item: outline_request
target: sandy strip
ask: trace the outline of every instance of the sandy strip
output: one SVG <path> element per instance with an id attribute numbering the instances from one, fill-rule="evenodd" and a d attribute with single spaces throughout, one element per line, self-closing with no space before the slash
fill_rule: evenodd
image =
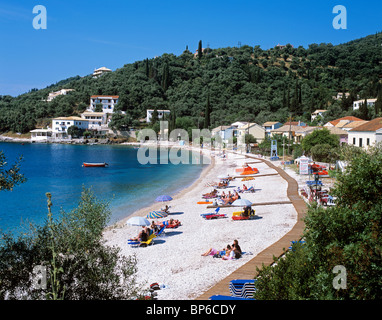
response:
<path id="1" fill-rule="evenodd" d="M 157 238 L 154 245 L 144 248 L 132 248 L 127 243 L 128 238 L 138 235 L 139 227 L 126 226 L 125 222 L 128 218 L 105 230 L 104 236 L 108 244 L 120 247 L 124 255 L 136 255 L 138 262 L 138 280 L 147 288 L 152 283 L 156 282 L 165 287 L 157 291 L 159 300 L 182 300 L 195 298 L 251 259 L 257 254 L 275 242 L 292 229 L 297 220 L 297 213 L 292 204 L 271 205 L 254 207 L 258 219 L 246 221 L 235 221 L 231 219 L 232 213 L 241 208 L 221 208 L 220 213 L 227 214 L 228 218 L 209 220 L 203 219 L 199 214 L 211 212 L 215 209 L 207 209 L 205 205 L 195 204 L 202 199 L 202 194 L 212 191 L 212 187 L 206 187 L 206 183 L 212 181 L 218 181 L 217 176 L 223 174 L 236 175 L 235 168 L 247 161 L 244 156 L 229 154 L 226 160 L 216 157 L 212 164 L 204 170 L 200 177 L 193 185 L 177 194 L 170 203 L 172 215 L 167 216 L 181 221 L 182 225 L 176 229 L 167 229 L 164 237 Z M 243 199 L 247 199 L 253 202 L 273 202 L 289 200 L 286 193 L 287 187 L 286 181 L 278 175 L 271 175 L 257 178 L 253 181 L 242 182 L 239 178 L 229 184 L 236 188 L 244 183 L 249 187 L 253 185 L 257 189 L 255 193 L 240 194 Z M 204 257 L 200 255 L 211 247 L 222 249 L 228 244 L 232 244 L 234 239 L 238 240 L 242 250 L 246 253 L 240 259 L 227 261 L 210 256 Z M 277 172 L 263 163 L 251 164 L 259 169 L 259 174 L 267 174 Z M 160 209 L 161 204 L 155 204 L 147 208 L 137 211 L 134 215 L 144 216 L 151 211 Z M 229 187 L 225 192 L 234 189 Z"/>

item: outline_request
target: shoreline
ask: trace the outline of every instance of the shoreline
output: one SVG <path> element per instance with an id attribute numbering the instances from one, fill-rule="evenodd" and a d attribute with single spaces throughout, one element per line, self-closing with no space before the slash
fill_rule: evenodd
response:
<path id="1" fill-rule="evenodd" d="M 125 225 L 127 220 L 134 216 L 140 216 L 145 217 L 149 212 L 154 211 L 158 211 L 160 206 L 164 206 L 163 203 L 154 202 L 152 204 L 137 210 L 130 214 L 126 217 L 119 220 L 115 222 L 111 225 L 106 227 L 105 230 L 106 231 L 112 230 L 116 228 L 120 228 Z M 198 178 L 187 187 L 186 188 L 182 188 L 176 192 L 173 196 L 173 200 L 179 200 L 190 191 L 194 189 L 199 184 L 202 179 L 204 175 L 208 174 L 215 166 L 215 161 L 214 157 L 208 155 L 203 153 L 203 156 L 209 157 L 211 162 L 207 167 L 202 170 Z M 192 153 L 198 151 L 191 148 Z M 130 143 L 125 143 L 122 145 L 130 145 Z M 138 142 L 133 145 L 139 144 Z M 170 202 L 168 204 L 172 205 Z"/>

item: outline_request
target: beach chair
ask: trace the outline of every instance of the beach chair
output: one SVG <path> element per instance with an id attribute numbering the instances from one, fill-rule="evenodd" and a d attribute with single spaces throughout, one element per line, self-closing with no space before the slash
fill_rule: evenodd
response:
<path id="1" fill-rule="evenodd" d="M 254 300 L 252 299 L 243 298 L 239 297 L 236 297 L 224 295 L 214 295 L 209 297 L 209 300 Z"/>
<path id="2" fill-rule="evenodd" d="M 157 238 L 158 237 L 162 235 L 163 232 L 164 234 L 164 230 L 167 228 L 165 227 L 167 226 L 163 225 L 160 230 L 156 233 Z"/>
<path id="3" fill-rule="evenodd" d="M 152 244 L 155 237 L 156 239 L 157 235 L 154 233 L 149 236 L 147 241 L 141 241 L 139 245 L 141 248 L 141 246 L 143 247 L 147 247 L 147 246 Z"/>
<path id="4" fill-rule="evenodd" d="M 133 247 L 138 247 L 142 246 L 144 247 L 149 245 L 152 244 L 153 240 L 156 236 L 156 234 L 154 233 L 149 236 L 147 241 L 136 241 L 128 240 L 128 244 Z"/>
<path id="5" fill-rule="evenodd" d="M 255 285 L 255 279 L 238 279 L 234 280 L 231 280 L 229 285 L 229 289 L 231 293 L 232 296 L 237 297 L 245 298 L 249 299 L 252 298 L 255 291 L 256 290 Z"/>

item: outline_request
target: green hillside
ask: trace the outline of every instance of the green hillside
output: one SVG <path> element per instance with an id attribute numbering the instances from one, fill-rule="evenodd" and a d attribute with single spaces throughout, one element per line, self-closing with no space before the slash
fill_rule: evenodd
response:
<path id="1" fill-rule="evenodd" d="M 25 133 L 53 117 L 80 114 L 89 104 L 90 95 L 120 95 L 118 108 L 127 112 L 125 122 L 131 126 L 138 126 L 138 119 L 145 117 L 147 108 L 169 109 L 177 116 L 177 127 L 192 128 L 203 127 L 208 98 L 211 106 L 210 127 L 229 124 L 238 120 L 256 122 L 260 124 L 270 120 L 285 122 L 290 115 L 296 120 L 309 121 L 311 112 L 317 109 L 329 109 L 326 120 L 351 114 L 364 118 L 374 118 L 377 110 L 352 112 L 352 102 L 358 95 L 361 99 L 377 97 L 382 75 L 382 32 L 339 45 L 325 44 L 311 44 L 308 48 L 287 46 L 282 49 L 278 47 L 263 51 L 259 46 L 245 46 L 214 49 L 207 48 L 199 58 L 186 49 L 180 56 L 170 54 L 125 65 L 115 71 L 95 79 L 90 76 L 69 78 L 41 90 L 32 90 L 15 98 L 8 96 L 0 96 L 0 132 L 11 131 Z M 65 96 L 56 97 L 52 102 L 45 102 L 49 92 L 56 91 L 62 88 L 69 88 L 77 90 Z M 349 99 L 337 101 L 332 98 L 339 92 L 351 92 Z"/>

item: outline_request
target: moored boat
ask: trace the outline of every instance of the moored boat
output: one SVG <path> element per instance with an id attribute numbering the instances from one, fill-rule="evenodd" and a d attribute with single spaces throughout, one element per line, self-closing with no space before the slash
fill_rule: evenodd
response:
<path id="1" fill-rule="evenodd" d="M 108 166 L 108 164 L 104 162 L 105 163 L 92 163 L 84 162 L 83 165 L 83 167 L 104 167 Z"/>

